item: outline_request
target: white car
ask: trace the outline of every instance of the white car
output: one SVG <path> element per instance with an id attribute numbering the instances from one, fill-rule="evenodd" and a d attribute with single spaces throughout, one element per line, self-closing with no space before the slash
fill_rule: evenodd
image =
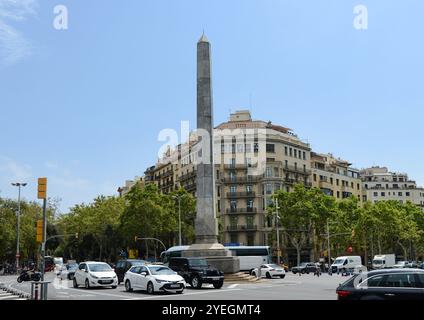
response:
<path id="1" fill-rule="evenodd" d="M 92 287 L 109 287 L 116 288 L 118 284 L 118 280 L 117 276 L 115 272 L 107 263 L 101 262 L 83 262 L 79 264 L 78 268 L 75 273 L 73 280 L 73 287 L 77 288 L 81 285 L 88 289 Z"/>
<path id="2" fill-rule="evenodd" d="M 395 268 L 407 268 L 409 263 L 408 261 L 399 261 L 392 267 Z"/>
<path id="3" fill-rule="evenodd" d="M 261 270 L 260 275 L 261 273 L 261 277 L 271 278 L 274 277 L 280 277 L 282 280 L 285 276 L 285 271 L 283 267 L 279 266 L 276 264 L 264 264 L 260 266 Z M 256 268 L 252 270 L 251 274 L 254 276 L 258 277 L 259 273 L 257 268 Z"/>
<path id="4" fill-rule="evenodd" d="M 150 294 L 157 292 L 162 292 L 183 293 L 186 286 L 185 280 L 175 272 L 166 266 L 160 265 L 147 265 L 145 266 L 134 266 L 127 271 L 124 278 L 124 282 L 126 291 L 139 290 L 145 290 Z"/>
<path id="5" fill-rule="evenodd" d="M 366 273 L 368 270 L 366 266 L 362 265 L 356 265 L 353 269 L 353 273 L 354 275 L 362 273 Z"/>
<path id="6" fill-rule="evenodd" d="M 67 264 L 62 266 L 62 267 L 58 275 L 58 277 L 62 280 L 73 280 L 75 273 L 78 268 L 78 264 L 76 263 L 69 263 Z"/>

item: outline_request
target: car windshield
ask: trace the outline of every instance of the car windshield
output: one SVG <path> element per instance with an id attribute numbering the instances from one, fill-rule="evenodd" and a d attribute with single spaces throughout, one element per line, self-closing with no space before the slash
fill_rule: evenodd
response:
<path id="1" fill-rule="evenodd" d="M 134 266 L 145 265 L 145 261 L 141 260 L 134 260 L 136 261 L 131 261 L 131 265 Z"/>
<path id="2" fill-rule="evenodd" d="M 190 265 L 196 267 L 208 267 L 208 263 L 207 262 L 205 259 L 194 259 L 190 260 Z"/>
<path id="3" fill-rule="evenodd" d="M 67 265 L 67 269 L 70 270 L 76 270 L 78 266 L 78 264 L 69 264 L 71 265 Z"/>
<path id="4" fill-rule="evenodd" d="M 268 266 L 272 268 L 281 268 L 281 267 L 275 264 L 269 264 Z"/>
<path id="5" fill-rule="evenodd" d="M 374 260 L 373 263 L 376 264 L 381 264 L 384 262 L 381 260 Z"/>
<path id="6" fill-rule="evenodd" d="M 167 267 L 161 266 L 156 266 L 154 267 L 149 267 L 150 273 L 153 275 L 172 275 L 176 273 Z"/>
<path id="7" fill-rule="evenodd" d="M 300 263 L 302 264 L 298 265 L 302 267 L 307 265 L 307 263 Z"/>
<path id="8" fill-rule="evenodd" d="M 335 264 L 343 264 L 345 260 L 346 259 L 336 259 L 334 263 Z"/>
<path id="9" fill-rule="evenodd" d="M 93 272 L 101 272 L 112 271 L 112 268 L 107 264 L 102 264 L 98 263 L 100 264 L 89 264 L 89 270 Z"/>

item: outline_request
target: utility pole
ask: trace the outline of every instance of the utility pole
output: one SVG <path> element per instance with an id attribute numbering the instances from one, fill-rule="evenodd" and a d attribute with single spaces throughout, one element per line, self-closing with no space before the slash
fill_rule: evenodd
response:
<path id="1" fill-rule="evenodd" d="M 20 224 L 21 208 L 20 203 L 21 191 L 21 187 L 25 187 L 27 184 L 28 183 L 12 183 L 12 186 L 17 186 L 19 191 L 18 192 L 18 204 L 17 223 L 17 236 L 16 255 L 16 270 L 20 269 L 19 268 L 20 248 Z"/>
<path id="2" fill-rule="evenodd" d="M 278 213 L 279 208 L 278 203 L 278 198 L 275 199 L 276 215 L 276 228 L 277 250 L 277 264 L 280 265 L 280 249 L 279 232 L 279 218 L 280 220 Z"/>
<path id="3" fill-rule="evenodd" d="M 328 262 L 328 267 L 330 270 L 331 263 L 331 259 L 330 242 L 330 238 L 329 223 L 327 218 L 327 246 Z"/>

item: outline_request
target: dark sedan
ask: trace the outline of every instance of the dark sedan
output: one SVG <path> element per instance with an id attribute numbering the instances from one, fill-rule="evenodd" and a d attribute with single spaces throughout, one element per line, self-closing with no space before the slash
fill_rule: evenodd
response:
<path id="1" fill-rule="evenodd" d="M 307 274 L 316 272 L 317 267 L 315 263 L 301 263 L 299 266 L 293 267 L 291 271 L 292 271 L 293 274 L 300 273 L 304 274 L 305 273 Z"/>
<path id="2" fill-rule="evenodd" d="M 418 269 L 405 269 L 389 269 L 377 270 L 366 273 L 359 274 L 352 277 L 338 287 L 336 291 L 339 300 L 424 300 L 424 270 Z"/>
<path id="3" fill-rule="evenodd" d="M 118 285 L 122 282 L 123 282 L 125 274 L 130 268 L 134 266 L 138 266 L 147 264 L 147 261 L 143 260 L 131 259 L 122 259 L 124 260 L 119 260 L 116 265 L 115 270 L 116 273 L 118 278 Z"/>

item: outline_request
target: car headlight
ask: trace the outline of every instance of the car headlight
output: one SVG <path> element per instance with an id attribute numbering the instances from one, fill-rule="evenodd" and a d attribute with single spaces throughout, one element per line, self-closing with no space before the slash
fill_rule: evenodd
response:
<path id="1" fill-rule="evenodd" d="M 164 283 L 169 282 L 165 280 L 155 279 L 157 283 Z"/>
<path id="2" fill-rule="evenodd" d="M 98 277 L 93 275 L 91 275 L 92 278 L 97 279 L 98 279 Z"/>

